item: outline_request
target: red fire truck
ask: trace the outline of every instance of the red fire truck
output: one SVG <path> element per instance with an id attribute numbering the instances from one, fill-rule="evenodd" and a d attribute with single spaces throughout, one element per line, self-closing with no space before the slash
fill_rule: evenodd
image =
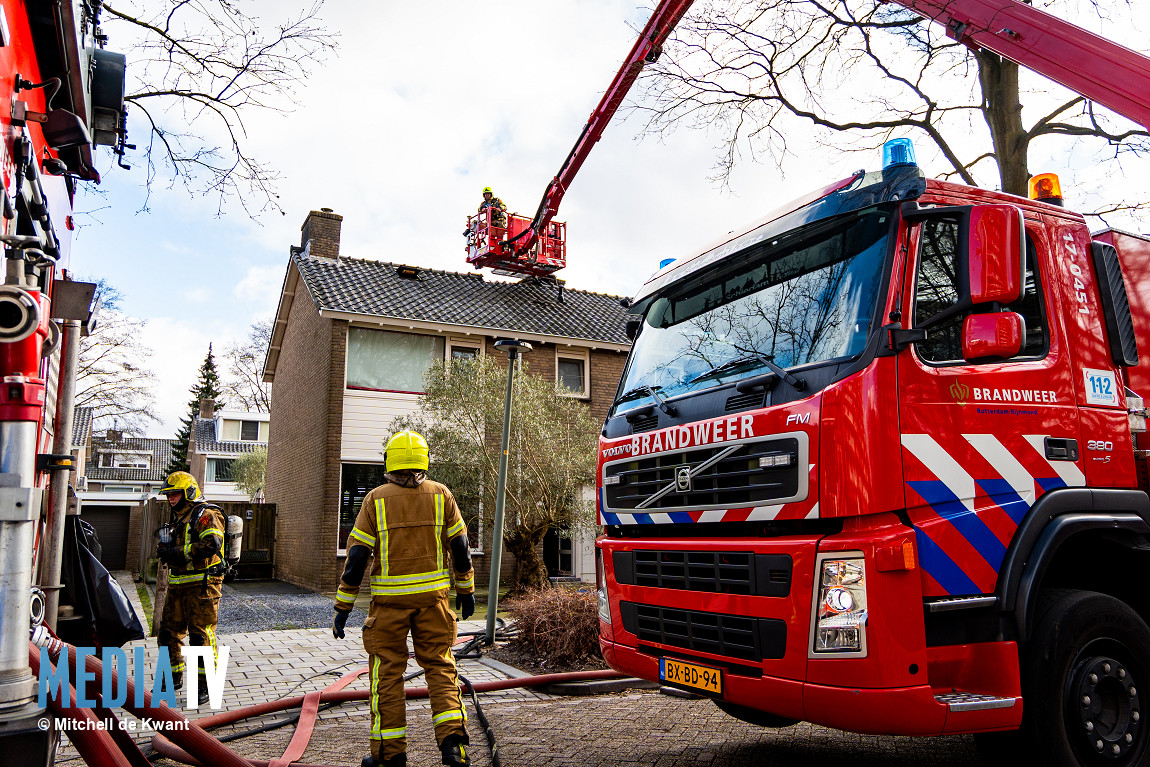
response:
<path id="1" fill-rule="evenodd" d="M 62 280 L 68 264 L 73 199 L 78 181 L 98 181 L 92 158 L 93 145 L 111 145 L 123 153 L 125 56 L 103 49 L 106 38 L 99 29 L 100 3 L 5 1 L 0 8 L 0 91 L 5 105 L 0 116 L 0 235 L 6 266 L 0 290 L 0 741 L 0 764 L 30 765 L 50 762 L 57 734 L 38 725 L 35 679 L 29 666 L 29 625 L 37 626 L 50 608 L 53 624 L 59 589 L 63 523 L 66 510 L 70 443 L 73 374 L 60 364 L 60 345 L 77 342 L 80 322 L 88 320 L 93 285 Z M 49 496 L 49 477 L 56 476 Z"/>
<path id="2" fill-rule="evenodd" d="M 1091 235 L 1083 217 L 1062 207 L 1056 177 L 1035 177 L 1030 200 L 924 177 L 905 138 L 887 144 L 881 171 L 857 174 L 799 200 L 700 254 L 665 265 L 644 285 L 630 307 L 634 343 L 599 445 L 598 506 L 604 534 L 597 543 L 602 651 L 612 668 L 705 695 L 735 717 L 771 727 L 806 721 L 859 732 L 901 734 L 977 733 L 989 756 L 1046 765 L 1145 764 L 1150 758 L 1141 702 L 1150 696 L 1150 604 L 1139 578 L 1150 565 L 1150 506 L 1143 396 L 1150 392 L 1150 238 L 1110 230 Z M 953 12 L 993 5 L 1022 17 L 948 26 L 956 36 L 992 48 L 1005 39 L 1025 65 L 1028 51 L 1082 45 L 1084 33 L 1039 34 L 1034 10 L 1017 2 L 937 2 Z M 1127 73 L 1109 105 L 1146 125 L 1150 62 L 1128 50 L 1107 63 Z M 1067 58 L 1079 75 L 1098 66 Z M 1094 98 L 1093 84 L 1073 85 Z"/>

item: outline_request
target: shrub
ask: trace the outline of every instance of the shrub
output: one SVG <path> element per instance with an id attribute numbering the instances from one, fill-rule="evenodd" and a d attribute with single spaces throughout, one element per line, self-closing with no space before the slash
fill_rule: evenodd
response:
<path id="1" fill-rule="evenodd" d="M 598 640 L 599 624 L 596 593 L 590 588 L 552 587 L 530 592 L 506 603 L 506 610 L 513 619 L 517 635 L 512 643 L 554 662 L 565 662 L 590 657 L 600 657 Z"/>

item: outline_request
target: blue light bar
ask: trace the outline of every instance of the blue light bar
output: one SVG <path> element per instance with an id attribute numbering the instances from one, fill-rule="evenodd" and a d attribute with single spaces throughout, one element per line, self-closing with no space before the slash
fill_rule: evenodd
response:
<path id="1" fill-rule="evenodd" d="M 665 258 L 660 261 L 659 266 L 659 270 L 664 268 L 675 261 L 675 258 Z"/>
<path id="2" fill-rule="evenodd" d="M 887 141 L 883 146 L 883 169 L 900 166 L 917 166 L 913 144 L 910 138 L 899 138 Z"/>

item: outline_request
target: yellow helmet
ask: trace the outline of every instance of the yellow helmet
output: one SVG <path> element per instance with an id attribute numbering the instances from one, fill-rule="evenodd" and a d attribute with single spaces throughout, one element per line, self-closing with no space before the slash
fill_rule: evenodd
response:
<path id="1" fill-rule="evenodd" d="M 493 193 L 492 187 L 488 186 L 484 188 L 482 193 L 484 194 L 489 193 Z"/>
<path id="2" fill-rule="evenodd" d="M 402 469 L 427 470 L 429 466 L 429 453 L 427 441 L 418 433 L 411 431 L 402 431 L 392 436 L 385 445 L 385 469 L 388 473 Z"/>
<path id="3" fill-rule="evenodd" d="M 169 475 L 164 485 L 158 492 L 163 495 L 175 492 L 183 492 L 185 500 L 189 502 L 194 502 L 200 498 L 200 492 L 197 484 L 194 478 L 190 473 L 182 471 L 178 471 Z"/>

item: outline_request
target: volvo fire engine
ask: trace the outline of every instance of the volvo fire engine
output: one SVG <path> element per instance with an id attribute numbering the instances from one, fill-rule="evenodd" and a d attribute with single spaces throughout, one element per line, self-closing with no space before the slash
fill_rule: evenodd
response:
<path id="1" fill-rule="evenodd" d="M 1139 765 L 1150 760 L 1144 702 L 1150 700 L 1150 605 L 1141 579 L 1150 566 L 1150 503 L 1143 397 L 1150 393 L 1150 238 L 1112 230 L 1091 234 L 1082 215 L 1064 209 L 1056 176 L 1035 177 L 1029 199 L 924 177 L 907 139 L 887 143 L 881 170 L 853 175 L 796 201 L 702 253 L 664 265 L 630 304 L 632 348 L 599 444 L 597 501 L 604 534 L 597 542 L 601 649 L 613 669 L 707 696 L 735 717 L 770 727 L 805 721 L 865 733 L 916 735 L 975 732 L 988 757 L 1012 763 Z M 994 50 L 1149 125 L 1150 60 L 1012 0 L 902 1 L 933 17 L 960 41 Z M 650 60 L 690 2 L 662 2 L 630 61 Z"/>

